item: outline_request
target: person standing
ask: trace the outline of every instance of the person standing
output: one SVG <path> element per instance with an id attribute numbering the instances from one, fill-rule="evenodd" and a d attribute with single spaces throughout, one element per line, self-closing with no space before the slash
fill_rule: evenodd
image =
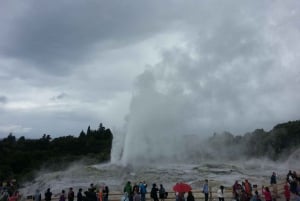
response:
<path id="1" fill-rule="evenodd" d="M 50 189 L 49 187 L 45 193 L 45 201 L 51 201 L 52 197 L 52 191 L 51 193 Z"/>
<path id="2" fill-rule="evenodd" d="M 249 201 L 252 196 L 252 186 L 250 182 L 246 179 L 244 183 L 244 188 L 246 195 L 246 196 Z"/>
<path id="3" fill-rule="evenodd" d="M 72 187 L 69 188 L 68 197 L 68 201 L 74 201 L 74 196 L 75 198 L 74 192 Z"/>
<path id="4" fill-rule="evenodd" d="M 138 188 L 135 188 L 133 195 L 133 201 L 141 201 L 141 196 L 140 196 Z"/>
<path id="5" fill-rule="evenodd" d="M 209 194 L 209 190 L 208 181 L 209 180 L 205 179 L 205 182 L 203 186 L 202 192 L 203 192 L 205 197 L 205 201 L 208 201 Z"/>
<path id="6" fill-rule="evenodd" d="M 238 184 L 240 183 L 236 180 L 232 188 L 233 191 L 232 191 L 234 199 L 237 201 L 240 201 L 242 187 L 241 184 Z"/>
<path id="7" fill-rule="evenodd" d="M 108 186 L 105 186 L 103 190 L 103 201 L 108 201 L 109 191 L 109 190 Z"/>
<path id="8" fill-rule="evenodd" d="M 129 201 L 133 201 L 133 190 L 131 184 L 131 183 L 129 180 L 124 187 L 123 191 L 124 193 L 127 192 L 128 197 Z"/>
<path id="9" fill-rule="evenodd" d="M 265 201 L 272 201 L 272 197 L 271 192 L 270 192 L 268 187 L 266 187 L 262 186 L 262 194 L 264 195 Z"/>
<path id="10" fill-rule="evenodd" d="M 104 186 L 101 186 L 99 189 L 98 193 L 97 197 L 98 195 L 98 201 L 103 201 L 103 196 Z"/>
<path id="11" fill-rule="evenodd" d="M 271 178 L 270 177 L 270 182 L 272 189 L 273 200 L 274 199 L 278 198 L 277 197 L 277 177 L 275 172 L 273 172 Z"/>
<path id="12" fill-rule="evenodd" d="M 59 201 L 65 201 L 66 200 L 65 191 L 66 190 L 62 190 L 61 194 L 59 198 Z"/>
<path id="13" fill-rule="evenodd" d="M 164 201 L 165 197 L 165 193 L 166 193 L 165 189 L 162 184 L 160 184 L 159 195 L 160 200 L 163 201 Z"/>
<path id="14" fill-rule="evenodd" d="M 19 193 L 20 192 L 16 191 L 15 192 L 11 194 L 8 198 L 8 201 L 16 201 L 20 198 Z"/>
<path id="15" fill-rule="evenodd" d="M 146 189 L 147 185 L 145 181 L 143 182 L 145 183 L 140 182 L 139 186 L 139 190 L 141 197 L 141 201 L 146 201 L 146 196 L 147 190 Z"/>
<path id="16" fill-rule="evenodd" d="M 225 186 L 221 185 L 217 192 L 217 193 L 219 200 L 220 201 L 224 201 L 224 187 Z"/>
<path id="17" fill-rule="evenodd" d="M 37 189 L 35 193 L 34 200 L 37 201 L 41 201 L 41 194 L 39 190 Z"/>
<path id="18" fill-rule="evenodd" d="M 187 201 L 195 201 L 194 195 L 193 195 L 192 191 L 190 191 L 188 192 Z"/>
<path id="19" fill-rule="evenodd" d="M 83 201 L 82 189 L 80 187 L 77 194 L 77 201 Z"/>
<path id="20" fill-rule="evenodd" d="M 286 201 L 290 201 L 291 194 L 290 193 L 290 189 L 288 181 L 287 180 L 284 186 L 284 195 L 286 199 Z"/>
<path id="21" fill-rule="evenodd" d="M 158 187 L 157 189 L 155 182 L 152 186 L 151 193 L 151 195 L 150 195 L 153 200 L 154 201 L 159 201 L 157 193 L 158 191 Z"/>

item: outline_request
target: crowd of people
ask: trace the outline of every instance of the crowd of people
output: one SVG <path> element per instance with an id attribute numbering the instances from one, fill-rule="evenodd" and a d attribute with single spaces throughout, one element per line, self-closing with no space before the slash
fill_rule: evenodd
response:
<path id="1" fill-rule="evenodd" d="M 69 189 L 67 193 L 64 189 L 57 196 L 52 193 L 50 188 L 48 188 L 44 194 L 44 199 L 45 201 L 49 201 L 53 200 L 53 197 L 59 197 L 59 201 L 75 201 L 75 198 L 76 198 L 77 201 L 108 201 L 109 190 L 108 186 L 105 186 L 101 187 L 97 190 L 93 183 L 89 185 L 91 186 L 87 189 L 88 190 L 83 192 L 82 188 L 79 188 L 77 193 L 75 197 L 75 195 L 75 191 L 74 193 L 72 186 Z M 21 196 L 18 191 L 19 190 L 12 190 L 6 186 L 0 189 L 0 201 L 19 201 L 21 200 Z M 26 199 L 31 199 L 35 201 L 42 201 L 42 194 L 39 189 L 37 189 L 34 195 L 26 197 L 28 198 Z"/>
<path id="2" fill-rule="evenodd" d="M 240 184 L 238 180 L 233 184 L 232 189 L 233 199 L 236 201 L 259 201 L 263 200 L 268 201 L 276 201 L 280 197 L 278 192 L 277 181 L 277 176 L 275 172 L 273 172 L 270 178 L 270 186 L 261 186 L 261 192 L 257 185 L 253 185 L 246 179 Z M 289 201 L 293 198 L 293 200 L 300 201 L 300 178 L 295 171 L 290 170 L 287 175 L 285 182 L 283 186 L 283 190 L 284 200 Z M 224 186 L 220 186 L 217 192 L 217 195 L 220 201 L 224 201 Z M 203 191 L 208 188 L 204 184 Z M 205 201 L 209 200 L 205 196 Z"/>
<path id="3" fill-rule="evenodd" d="M 228 190 L 222 184 L 215 193 L 220 201 L 224 201 L 230 197 L 230 200 L 239 201 L 276 201 L 279 197 L 277 186 L 277 176 L 274 171 L 270 177 L 270 185 L 266 186 L 262 186 L 260 190 L 257 185 L 252 185 L 246 178 L 243 182 L 235 181 L 232 187 L 232 196 L 228 196 Z M 108 186 L 102 186 L 97 189 L 92 182 L 87 190 L 83 192 L 83 188 L 79 188 L 77 193 L 74 192 L 72 187 L 69 188 L 67 193 L 64 189 L 58 194 L 54 196 L 49 187 L 44 194 L 44 201 L 51 201 L 53 197 L 59 197 L 59 201 L 85 201 L 109 201 L 109 190 Z M 123 188 L 123 196 L 121 197 L 121 201 L 146 201 L 146 195 L 148 192 L 147 188 L 148 186 L 145 181 L 136 183 L 133 186 L 129 180 Z M 300 201 L 300 178 L 295 171 L 290 170 L 287 175 L 283 188 L 283 195 L 285 201 L 295 200 Z M 12 182 L 1 182 L 0 189 L 0 201 L 19 201 L 21 197 L 17 189 L 17 185 Z M 152 201 L 164 201 L 168 197 L 168 193 L 164 188 L 163 184 L 157 185 L 153 183 L 149 195 Z M 175 192 L 175 201 L 196 201 L 192 191 L 191 190 L 187 192 Z M 202 189 L 200 189 L 204 196 L 204 201 L 208 201 L 212 199 L 212 190 L 207 179 L 203 183 Z M 37 189 L 35 193 L 31 198 L 35 201 L 42 201 L 42 193 Z M 280 200 L 283 200 L 282 196 Z"/>
<path id="4" fill-rule="evenodd" d="M 122 201 L 145 201 L 146 199 L 147 188 L 148 186 L 146 182 L 145 181 L 138 184 L 136 182 L 133 186 L 129 180 L 123 188 L 124 196 L 121 200 Z M 167 198 L 168 194 L 165 189 L 162 183 L 160 185 L 159 189 L 155 183 L 151 185 L 153 186 L 152 187 L 150 193 L 150 197 L 155 201 L 164 201 L 165 198 Z"/>

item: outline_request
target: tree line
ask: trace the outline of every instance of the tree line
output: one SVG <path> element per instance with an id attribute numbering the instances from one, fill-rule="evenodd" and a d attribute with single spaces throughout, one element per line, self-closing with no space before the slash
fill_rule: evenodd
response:
<path id="1" fill-rule="evenodd" d="M 110 160 L 110 156 L 112 145 L 113 135 L 110 129 L 105 128 L 101 122 L 97 130 L 92 130 L 88 125 L 87 132 L 81 131 L 78 137 L 70 136 L 72 135 L 54 138 L 52 139 L 50 135 L 45 134 L 39 139 L 27 139 L 23 136 L 17 139 L 11 132 L 6 138 L 0 140 L 0 153 L 1 157 L 0 168 L 0 180 L 10 179 L 14 178 L 19 180 L 26 179 L 33 176 L 34 171 L 44 167 L 52 169 L 59 169 L 63 164 L 67 164 L 73 161 L 81 159 L 84 155 L 85 160 L 90 160 L 90 162 L 102 162 Z"/>
<path id="2" fill-rule="evenodd" d="M 225 157 L 239 158 L 239 156 L 249 158 L 261 158 L 265 157 L 275 161 L 283 159 L 284 160 L 288 156 L 294 151 L 300 148 L 300 120 L 277 124 L 271 131 L 266 131 L 263 129 L 256 129 L 255 131 L 247 133 L 243 135 L 237 135 L 235 136 L 229 132 L 225 132 L 221 134 L 215 134 L 206 141 L 209 147 L 217 148 L 215 153 L 217 153 Z"/>

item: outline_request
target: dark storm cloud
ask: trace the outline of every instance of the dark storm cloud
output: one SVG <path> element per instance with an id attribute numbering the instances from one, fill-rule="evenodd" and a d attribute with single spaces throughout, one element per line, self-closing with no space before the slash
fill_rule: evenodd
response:
<path id="1" fill-rule="evenodd" d="M 55 74 L 65 74 L 73 68 L 75 63 L 80 63 L 82 59 L 88 59 L 87 56 L 90 52 L 119 47 L 148 36 L 165 26 L 165 20 L 170 16 L 165 16 L 164 9 L 167 3 L 132 1 L 120 1 L 116 2 L 98 1 L 65 1 L 56 2 L 52 1 L 43 2 L 31 1 L 27 1 L 25 5 L 21 4 L 10 4 L 6 6 L 20 9 L 14 9 L 17 13 L 16 17 L 2 20 L 6 23 L 6 33 L 1 39 L 3 43 L 0 47 L 0 53 L 5 56 L 20 59 L 28 62 L 37 68 Z"/>

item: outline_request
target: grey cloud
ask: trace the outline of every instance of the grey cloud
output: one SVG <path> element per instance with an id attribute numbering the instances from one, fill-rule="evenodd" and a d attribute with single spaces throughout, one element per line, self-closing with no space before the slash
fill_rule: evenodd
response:
<path id="1" fill-rule="evenodd" d="M 59 100 L 63 99 L 68 96 L 67 94 L 63 92 L 64 93 L 61 93 L 58 95 L 51 98 L 51 100 Z"/>
<path id="2" fill-rule="evenodd" d="M 80 63 L 81 60 L 88 59 L 87 55 L 93 51 L 105 50 L 125 45 L 130 42 L 142 39 L 148 36 L 157 30 L 165 28 L 168 15 L 164 16 L 164 7 L 168 3 L 142 3 L 139 1 L 121 2 L 113 3 L 115 2 L 93 1 L 88 2 L 76 1 L 60 1 L 59 6 L 54 2 L 41 2 L 29 1 L 25 8 L 16 10 L 19 12 L 14 19 L 9 21 L 10 25 L 5 25 L 12 33 L 6 36 L 2 36 L 1 41 L 5 41 L 4 45 L 0 46 L 0 53 L 9 57 L 17 58 L 33 64 L 37 68 L 52 74 L 64 75 L 74 68 L 74 63 Z M 14 7 L 18 7 L 17 3 Z"/>
<path id="3" fill-rule="evenodd" d="M 6 96 L 2 95 L 0 95 L 0 103 L 4 103 L 3 104 L 7 103 L 8 99 Z"/>

